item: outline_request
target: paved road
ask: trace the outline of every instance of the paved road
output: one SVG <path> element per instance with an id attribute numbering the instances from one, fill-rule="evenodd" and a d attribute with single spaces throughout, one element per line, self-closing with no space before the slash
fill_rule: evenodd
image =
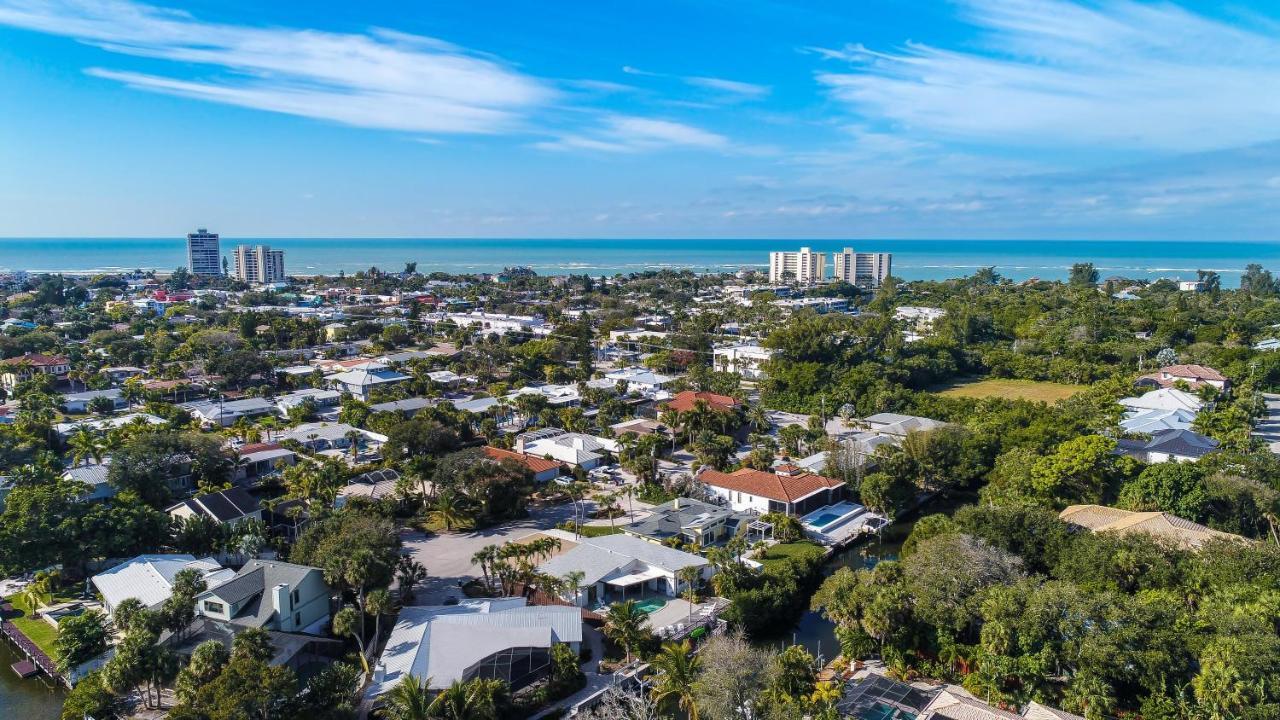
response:
<path id="1" fill-rule="evenodd" d="M 1272 452 L 1280 455 L 1280 394 L 1262 393 L 1266 406 L 1267 412 L 1257 423 L 1253 432 L 1254 436 L 1268 443 Z"/>

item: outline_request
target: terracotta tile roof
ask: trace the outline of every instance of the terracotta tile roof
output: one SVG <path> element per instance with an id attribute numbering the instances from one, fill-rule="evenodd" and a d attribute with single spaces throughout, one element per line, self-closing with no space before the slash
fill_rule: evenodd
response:
<path id="1" fill-rule="evenodd" d="M 791 474 L 780 474 L 744 468 L 731 473 L 725 473 L 713 470 L 704 470 L 697 479 L 705 484 L 750 494 L 782 502 L 792 502 L 810 495 L 819 490 L 843 486 L 845 482 L 806 472 Z"/>
<path id="2" fill-rule="evenodd" d="M 665 408 L 681 412 L 687 412 L 693 409 L 697 400 L 702 400 L 708 403 L 711 409 L 726 412 L 736 409 L 740 404 L 738 400 L 732 397 L 708 392 L 682 391 L 664 405 Z"/>
<path id="3" fill-rule="evenodd" d="M 523 464 L 536 474 L 544 472 L 548 470 L 561 468 L 565 465 L 561 462 L 489 446 L 485 446 L 484 450 L 487 456 L 496 461 L 507 459 L 516 461 Z"/>
<path id="4" fill-rule="evenodd" d="M 1196 380 L 1203 380 L 1224 381 L 1228 379 L 1215 369 L 1209 367 L 1196 364 L 1178 364 L 1161 368 L 1160 372 L 1182 378 L 1186 378 Z"/>
<path id="5" fill-rule="evenodd" d="M 276 443 L 250 443 L 242 446 L 237 450 L 238 455 L 245 456 L 253 453 L 271 450 L 282 449 L 282 446 Z"/>
<path id="6" fill-rule="evenodd" d="M 64 356 L 53 356 L 36 353 L 28 353 L 20 356 L 1 361 L 0 364 L 5 365 L 13 365 L 28 364 L 33 367 L 64 365 L 68 364 L 68 359 Z"/>

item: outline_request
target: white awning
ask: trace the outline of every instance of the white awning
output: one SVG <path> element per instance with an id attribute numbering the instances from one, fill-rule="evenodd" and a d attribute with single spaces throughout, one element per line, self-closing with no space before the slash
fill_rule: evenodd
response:
<path id="1" fill-rule="evenodd" d="M 666 573 L 659 569 L 651 568 L 640 572 L 629 574 L 605 581 L 607 584 L 620 587 L 624 587 L 639 584 L 654 579 L 666 577 Z"/>

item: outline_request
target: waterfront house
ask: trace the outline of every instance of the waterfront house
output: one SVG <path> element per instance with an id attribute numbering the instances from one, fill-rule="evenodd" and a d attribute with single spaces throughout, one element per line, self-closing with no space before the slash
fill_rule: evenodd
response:
<path id="1" fill-rule="evenodd" d="M 121 602 L 129 598 L 136 598 L 148 609 L 159 609 L 171 595 L 174 579 L 181 570 L 192 569 L 200 573 L 207 586 L 215 586 L 232 578 L 235 573 L 231 570 L 223 567 L 212 558 L 198 559 L 189 554 L 147 554 L 130 559 L 92 577 L 90 581 L 101 596 L 108 615 L 112 615 Z"/>
<path id="2" fill-rule="evenodd" d="M 530 473 L 535 482 L 544 483 L 557 478 L 566 466 L 560 461 L 499 448 L 486 445 L 483 449 L 486 456 L 495 462 L 512 461 L 523 465 Z"/>
<path id="3" fill-rule="evenodd" d="M 561 599 L 579 606 L 594 607 L 629 598 L 637 599 L 653 594 L 675 598 L 686 589 L 687 583 L 680 579 L 681 570 L 688 567 L 698 567 L 700 579 L 709 579 L 715 571 L 705 558 L 626 534 L 616 534 L 592 538 L 580 537 L 558 530 L 547 530 L 537 534 L 561 539 L 561 552 L 538 567 L 539 573 L 561 578 L 575 571 L 583 573 L 576 595 L 571 589 Z"/>

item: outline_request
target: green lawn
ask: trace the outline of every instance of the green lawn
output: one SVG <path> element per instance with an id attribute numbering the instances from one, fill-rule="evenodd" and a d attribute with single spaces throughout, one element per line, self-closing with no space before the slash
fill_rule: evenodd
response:
<path id="1" fill-rule="evenodd" d="M 57 654 L 53 645 L 59 633 L 55 627 L 36 616 L 28 616 L 24 614 L 22 617 L 11 618 L 11 622 L 49 656 L 53 660 L 57 661 Z"/>
<path id="2" fill-rule="evenodd" d="M 795 543 L 781 543 L 769 547 L 764 556 L 760 560 L 766 567 L 775 566 L 792 559 L 799 559 L 809 557 L 820 557 L 825 553 L 821 546 L 808 542 L 797 542 Z"/>
<path id="3" fill-rule="evenodd" d="M 1013 379 L 988 378 L 976 380 L 958 382 L 935 389 L 941 396 L 979 399 L 994 397 L 1021 399 L 1037 402 L 1053 403 L 1072 396 L 1086 388 L 1086 386 L 1048 382 Z"/>

